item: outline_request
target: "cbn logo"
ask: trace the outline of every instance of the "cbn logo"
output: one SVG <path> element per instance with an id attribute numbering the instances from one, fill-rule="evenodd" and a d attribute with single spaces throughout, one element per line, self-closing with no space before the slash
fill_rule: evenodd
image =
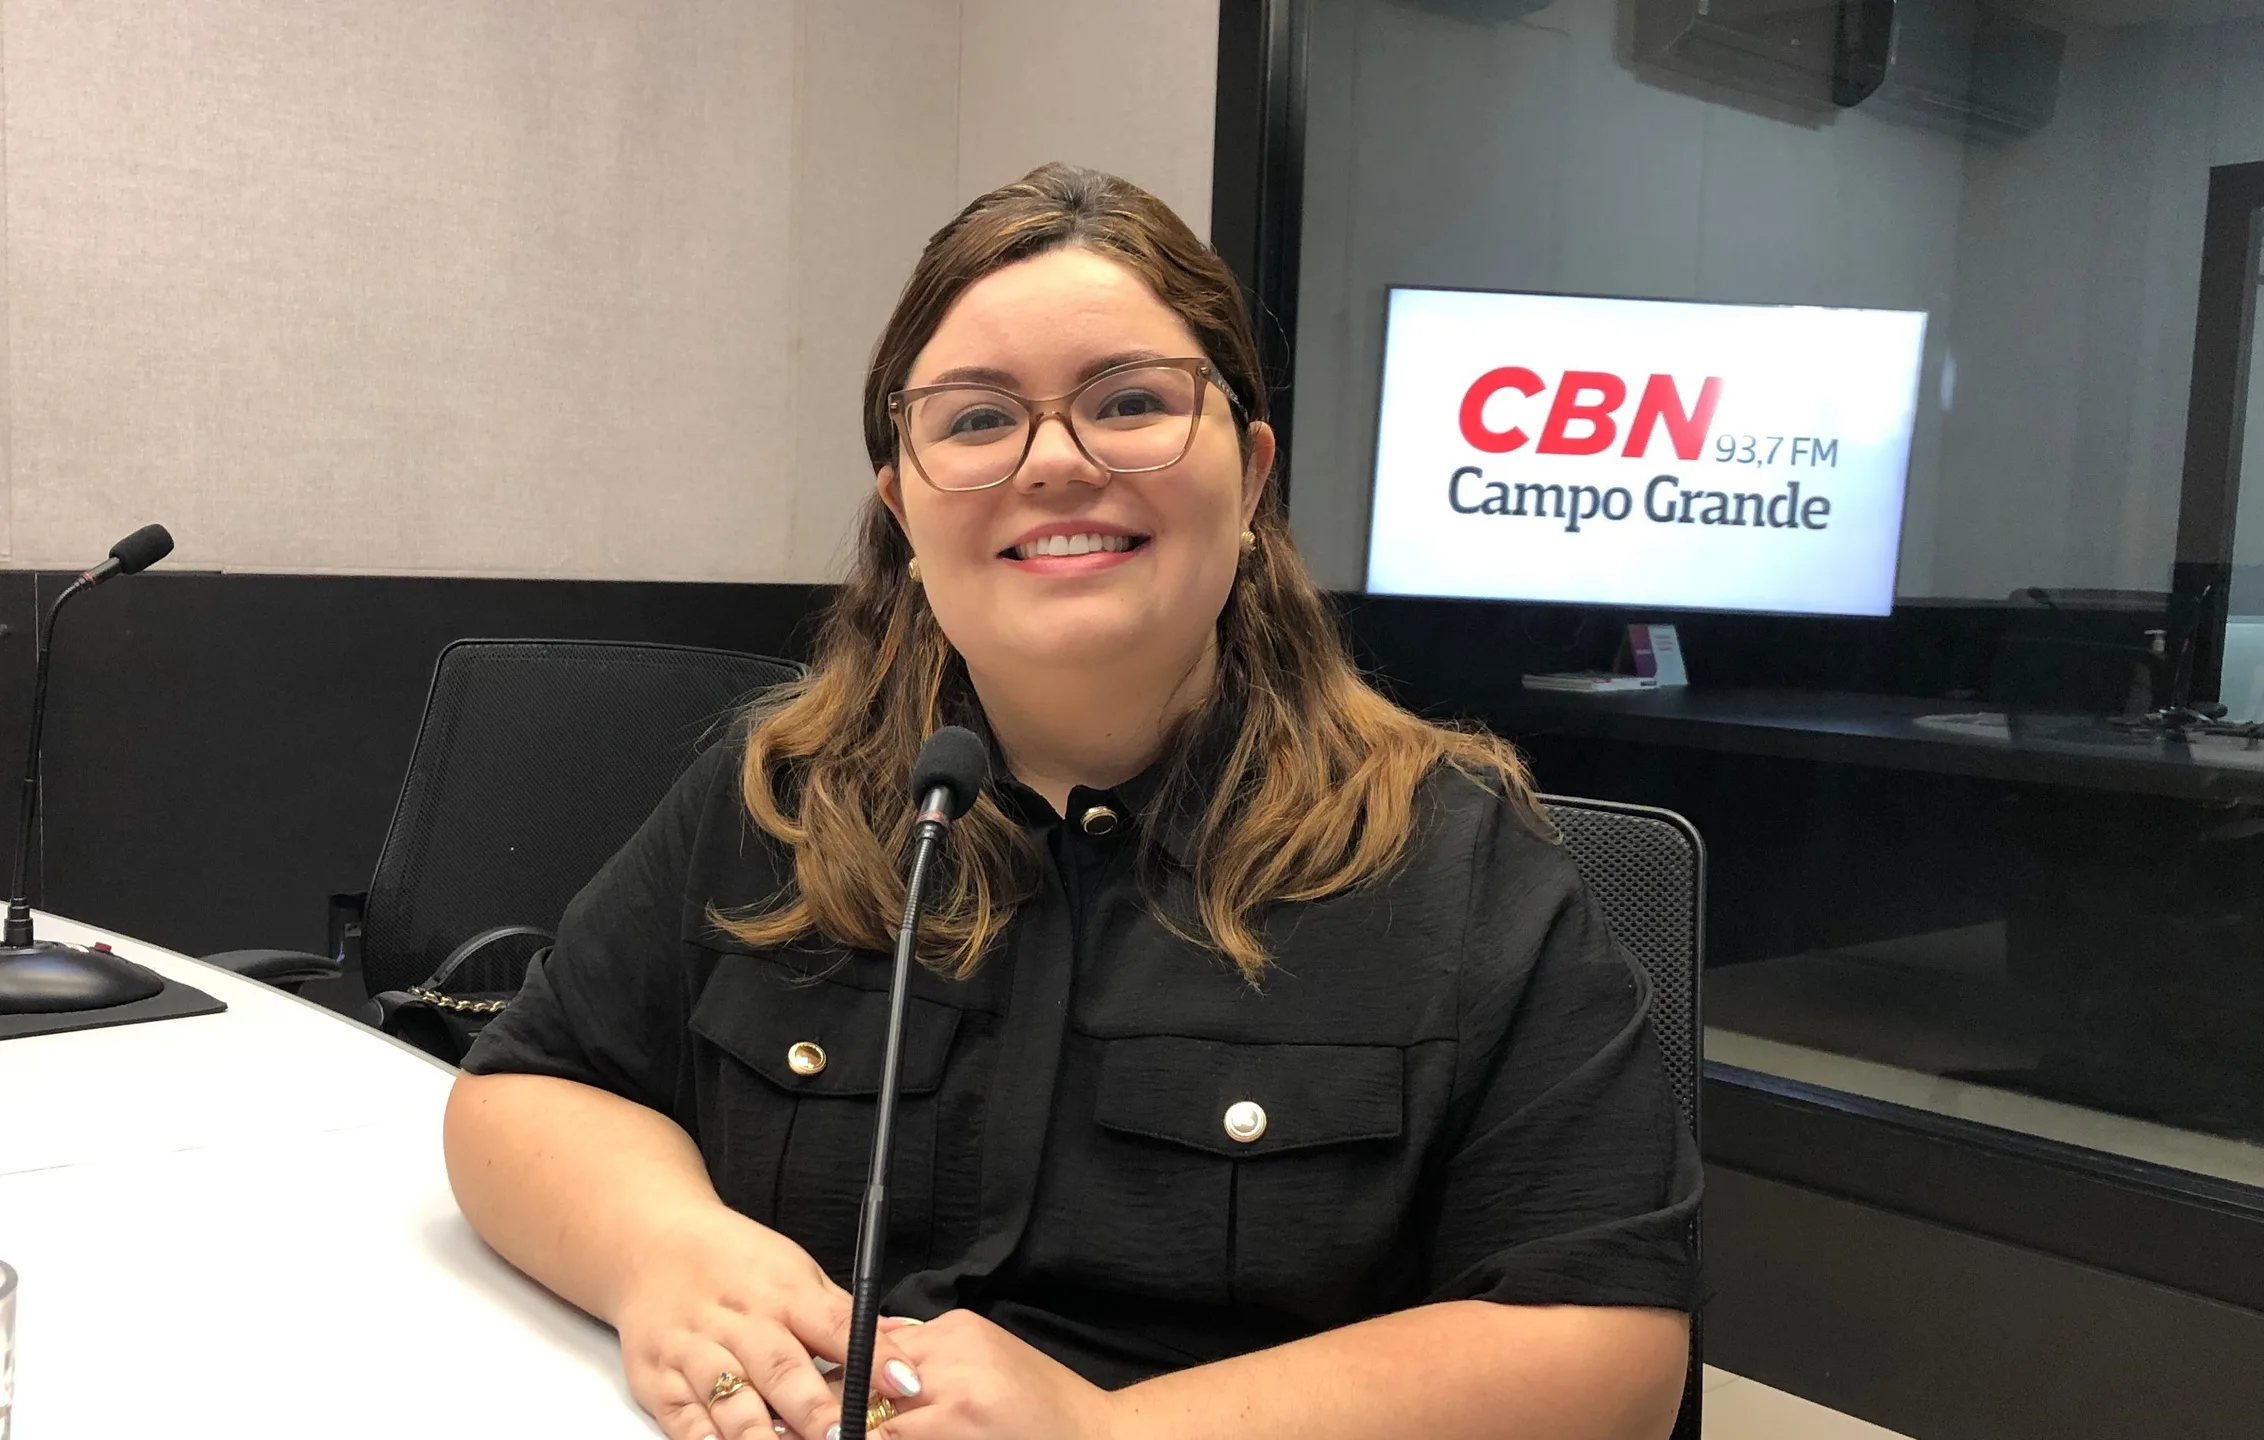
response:
<path id="1" fill-rule="evenodd" d="M 1534 453 L 1583 457 L 1609 451 L 1619 434 L 1618 413 L 1627 403 L 1629 384 L 1617 375 L 1603 371 L 1568 370 L 1560 377 Z M 1700 459 L 1722 391 L 1722 379 L 1708 376 L 1700 385 L 1695 403 L 1686 405 L 1673 377 L 1663 374 L 1649 375 L 1626 428 L 1625 458 L 1645 455 L 1657 430 L 1663 424 L 1676 455 L 1685 461 Z M 1531 400 L 1548 390 L 1548 384 L 1531 368 L 1512 366 L 1487 371 L 1468 388 L 1460 405 L 1459 420 L 1462 436 L 1473 448 L 1487 454 L 1506 454 L 1525 446 L 1531 438 L 1521 427 L 1494 429 L 1486 424 L 1485 409 L 1495 397 L 1509 391 Z"/>

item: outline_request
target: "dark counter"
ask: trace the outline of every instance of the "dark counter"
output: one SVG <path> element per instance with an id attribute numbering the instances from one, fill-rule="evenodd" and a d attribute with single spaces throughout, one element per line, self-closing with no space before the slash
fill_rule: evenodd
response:
<path id="1" fill-rule="evenodd" d="M 2189 742 L 2117 730 L 2104 716 L 1989 710 L 1950 701 L 1838 692 L 1690 687 L 1620 695 L 1576 695 L 1528 691 L 1497 699 L 1491 722 L 1512 735 L 1554 734 L 1734 753 L 2206 800 L 2264 800 L 2264 745 L 2233 737 L 2207 737 Z"/>

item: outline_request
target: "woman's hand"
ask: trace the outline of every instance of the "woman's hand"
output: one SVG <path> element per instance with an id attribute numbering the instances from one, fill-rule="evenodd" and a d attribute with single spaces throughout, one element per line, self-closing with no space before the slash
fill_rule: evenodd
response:
<path id="1" fill-rule="evenodd" d="M 895 1387 L 885 1392 L 896 1398 L 898 1414 L 880 1426 L 876 1440 L 1110 1440 L 1116 1417 L 1116 1398 L 988 1320 L 968 1311 L 951 1311 L 926 1324 L 891 1319 L 881 1322 L 881 1337 L 914 1365 L 921 1388 L 909 1400 Z"/>
<path id="2" fill-rule="evenodd" d="M 814 1365 L 814 1358 L 843 1359 L 852 1299 L 793 1241 L 720 1206 L 653 1239 L 630 1268 L 632 1277 L 610 1317 L 619 1333 L 630 1393 L 672 1440 L 772 1440 L 778 1423 L 803 1440 L 819 1440 L 839 1418 L 838 1397 Z M 903 1355 L 886 1335 L 875 1349 L 874 1392 L 907 1401 Z M 710 1405 L 710 1392 L 725 1371 L 744 1378 L 749 1386 Z"/>

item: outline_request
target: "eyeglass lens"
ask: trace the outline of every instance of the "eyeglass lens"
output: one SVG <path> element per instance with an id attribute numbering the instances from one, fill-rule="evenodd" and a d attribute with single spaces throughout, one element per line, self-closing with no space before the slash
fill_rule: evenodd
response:
<path id="1" fill-rule="evenodd" d="M 1155 365 L 1106 374 L 1076 394 L 1067 412 L 1076 437 L 1093 460 L 1113 472 L 1132 472 L 1164 468 L 1179 460 L 1191 443 L 1203 379 L 1185 369 Z M 924 475 L 939 488 L 949 490 L 983 488 L 1000 482 L 1011 475 L 1025 453 L 1032 419 L 1030 405 L 1005 391 L 981 386 L 956 386 L 916 396 L 905 408 L 905 436 Z"/>

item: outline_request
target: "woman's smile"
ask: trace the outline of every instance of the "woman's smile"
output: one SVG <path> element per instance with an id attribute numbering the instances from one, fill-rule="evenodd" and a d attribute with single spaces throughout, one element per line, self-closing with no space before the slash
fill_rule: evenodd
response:
<path id="1" fill-rule="evenodd" d="M 1058 521 L 1031 528 L 999 552 L 998 558 L 1020 573 L 1041 576 L 1085 576 L 1118 569 L 1144 555 L 1153 537 L 1130 528 L 1089 520 Z"/>

